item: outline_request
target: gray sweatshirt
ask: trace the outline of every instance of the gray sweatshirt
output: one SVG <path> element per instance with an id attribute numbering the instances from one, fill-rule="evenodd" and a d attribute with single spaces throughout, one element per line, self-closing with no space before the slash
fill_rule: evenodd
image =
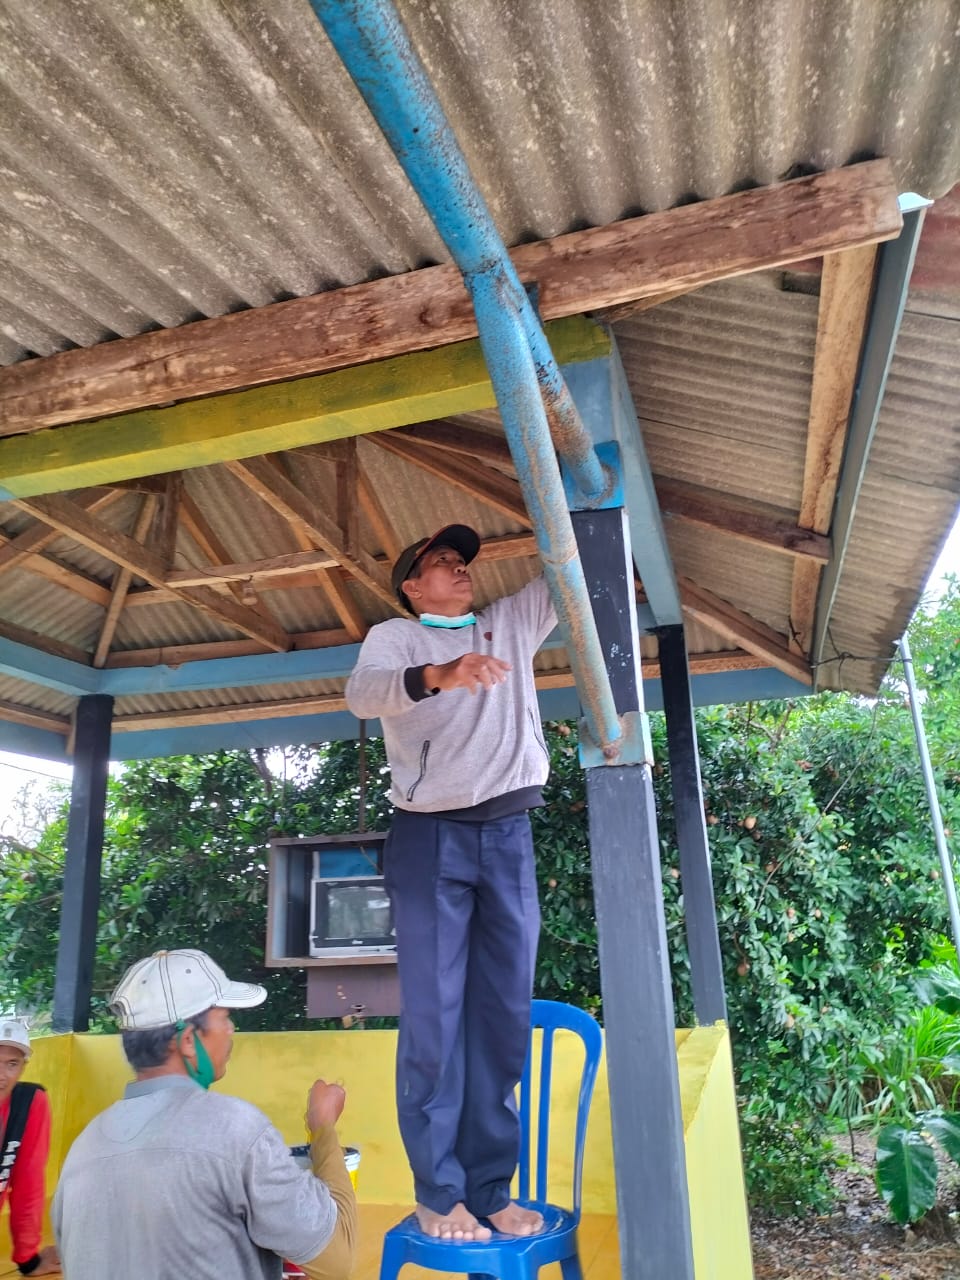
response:
<path id="1" fill-rule="evenodd" d="M 129 1085 L 124 1098 L 93 1119 L 72 1145 L 65 1161 L 51 1210 L 52 1222 L 68 1280 L 89 1280 L 125 1276 L 154 1280 L 188 1277 L 194 1280 L 280 1280 L 282 1256 L 296 1262 L 315 1258 L 332 1239 L 338 1209 L 325 1183 L 297 1165 L 279 1132 L 257 1108 L 238 1098 L 204 1091 L 186 1077 L 169 1075 Z"/>
<path id="2" fill-rule="evenodd" d="M 372 627 L 362 645 L 358 661 L 346 685 L 346 700 L 351 711 L 360 718 L 381 718 L 392 779 L 391 800 L 397 808 L 418 812 L 437 812 L 466 808 L 522 788 L 541 786 L 548 776 L 549 756 L 543 741 L 532 664 L 535 653 L 557 623 L 544 579 L 537 578 L 516 594 L 498 600 L 482 611 L 474 625 L 454 630 L 427 627 L 415 619 L 392 619 Z M 505 682 L 472 694 L 467 689 L 455 689 L 417 700 L 409 694 L 404 676 L 408 668 L 442 664 L 472 651 L 487 654 L 511 663 Z"/>

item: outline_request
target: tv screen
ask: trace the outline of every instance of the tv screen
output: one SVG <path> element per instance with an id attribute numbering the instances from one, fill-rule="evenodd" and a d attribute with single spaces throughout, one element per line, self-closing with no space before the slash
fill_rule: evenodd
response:
<path id="1" fill-rule="evenodd" d="M 364 951 L 379 952 L 395 950 L 395 933 L 390 902 L 381 876 L 314 880 L 314 904 L 311 955 L 324 955 L 344 951 L 354 954 Z"/>

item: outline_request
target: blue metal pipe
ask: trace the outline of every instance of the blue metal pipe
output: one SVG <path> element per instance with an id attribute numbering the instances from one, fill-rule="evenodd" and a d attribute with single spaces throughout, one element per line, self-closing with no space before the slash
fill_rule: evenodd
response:
<path id="1" fill-rule="evenodd" d="M 424 69 L 390 0 L 310 0 L 313 9 L 363 96 L 458 266 L 474 301 L 480 339 L 523 492 L 583 704 L 589 732 L 607 759 L 615 759 L 624 735 L 615 707 L 549 429 L 558 432 L 557 446 L 587 501 L 601 498 L 609 484 L 522 285 Z"/>
<path id="2" fill-rule="evenodd" d="M 589 434 L 584 428 L 543 331 L 427 75 L 391 0 L 311 0 L 311 6 L 364 98 L 473 293 L 471 277 L 498 263 L 515 287 L 511 304 L 517 306 L 533 355 L 555 444 L 587 502 L 600 500 L 609 485 Z"/>
<path id="3" fill-rule="evenodd" d="M 623 734 L 605 664 L 556 457 L 547 428 L 546 415 L 536 380 L 533 357 L 526 340 L 522 320 L 508 300 L 517 286 L 497 264 L 474 276 L 474 297 L 480 340 L 537 540 L 538 547 L 581 700 L 590 736 L 608 758 L 615 758 Z"/>

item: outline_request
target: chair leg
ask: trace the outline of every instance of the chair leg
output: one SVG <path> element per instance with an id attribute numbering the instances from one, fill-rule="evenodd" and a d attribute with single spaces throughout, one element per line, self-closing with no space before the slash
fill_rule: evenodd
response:
<path id="1" fill-rule="evenodd" d="M 405 1250 L 402 1242 L 394 1238 L 388 1232 L 385 1237 L 381 1260 L 379 1280 L 396 1280 L 405 1262 Z"/>
<path id="2" fill-rule="evenodd" d="M 578 1254 L 573 1255 L 560 1260 L 561 1269 L 563 1280 L 583 1280 L 583 1274 Z"/>

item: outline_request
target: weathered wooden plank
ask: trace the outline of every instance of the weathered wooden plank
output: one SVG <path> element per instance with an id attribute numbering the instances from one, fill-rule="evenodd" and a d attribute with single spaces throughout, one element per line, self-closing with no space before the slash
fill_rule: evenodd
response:
<path id="1" fill-rule="evenodd" d="M 438 266 L 275 305 L 10 366 L 0 374 L 0 432 L 16 433 L 315 373 L 461 341 L 476 336 L 475 316 L 459 272 L 454 266 Z M 890 162 L 878 160 L 566 235 L 514 249 L 511 256 L 523 281 L 537 283 L 540 314 L 548 320 L 614 306 L 895 236 L 902 226 Z"/>
<path id="2" fill-rule="evenodd" d="M 835 504 L 851 407 L 872 294 L 877 249 L 875 245 L 824 256 L 822 271 L 818 322 L 803 483 L 798 522 L 822 534 L 829 531 Z M 791 648 L 798 653 L 809 653 L 812 642 L 820 575 L 819 569 L 798 562 L 794 567 L 791 595 Z"/>
<path id="3" fill-rule="evenodd" d="M 720 532 L 768 549 L 795 557 L 806 557 L 823 564 L 830 558 L 830 539 L 808 528 L 801 528 L 792 514 L 765 504 L 741 499 L 695 485 L 655 477 L 655 485 L 662 513 L 716 532 Z"/>
<path id="4" fill-rule="evenodd" d="M 688 578 L 678 580 L 684 611 L 724 638 L 732 641 L 738 646 L 766 660 L 768 664 L 807 684 L 813 683 L 810 669 L 806 659 L 790 651 L 787 638 Z"/>
<path id="5" fill-rule="evenodd" d="M 159 473 L 278 452 L 494 406 L 495 398 L 478 341 L 469 341 L 302 379 L 73 425 L 38 434 L 22 434 L 0 440 L 0 482 L 9 493 L 21 497 L 113 483 L 144 473 Z M 546 333 L 560 363 L 588 360 L 610 353 L 610 338 L 602 328 L 580 316 L 548 324 Z"/>

